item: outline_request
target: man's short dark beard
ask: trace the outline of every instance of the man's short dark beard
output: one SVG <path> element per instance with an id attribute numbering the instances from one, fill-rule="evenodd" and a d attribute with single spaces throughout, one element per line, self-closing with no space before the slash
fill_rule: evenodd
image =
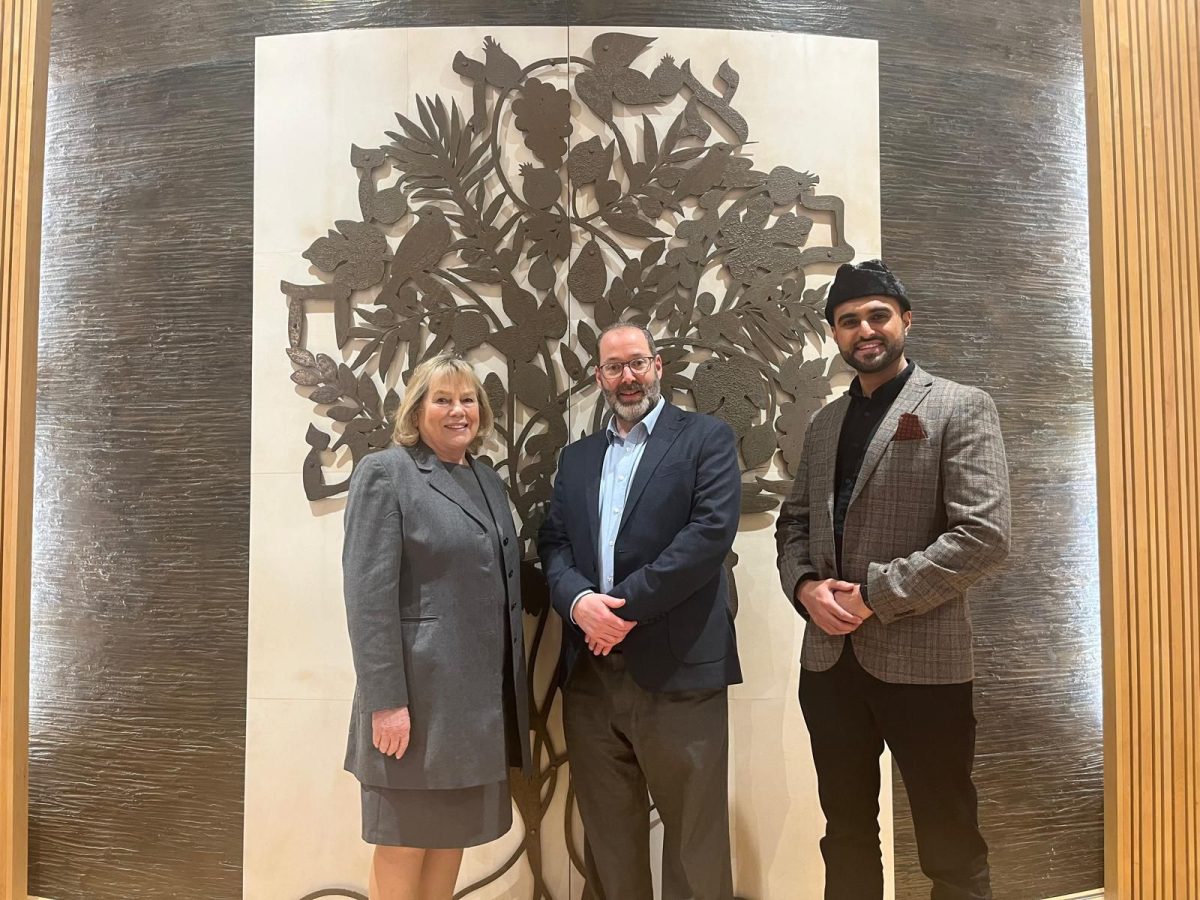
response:
<path id="1" fill-rule="evenodd" d="M 842 353 L 842 358 L 850 367 L 863 374 L 871 374 L 881 371 L 894 362 L 904 353 L 906 341 L 902 338 L 894 344 L 885 344 L 884 352 L 876 361 L 869 364 L 860 363 L 855 356 L 856 345 L 849 354 Z"/>

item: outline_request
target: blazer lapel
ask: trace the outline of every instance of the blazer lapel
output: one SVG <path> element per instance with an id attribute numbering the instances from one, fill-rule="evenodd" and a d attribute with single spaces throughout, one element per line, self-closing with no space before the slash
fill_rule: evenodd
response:
<path id="1" fill-rule="evenodd" d="M 491 477 L 489 473 L 476 473 L 481 485 L 495 526 L 502 536 L 506 536 L 510 531 L 511 511 L 503 484 L 498 478 Z M 473 461 L 471 465 L 479 467 L 486 467 L 485 463 Z"/>
<path id="2" fill-rule="evenodd" d="M 417 466 L 426 476 L 431 488 L 444 496 L 457 505 L 471 518 L 486 530 L 493 530 L 493 525 L 475 505 L 429 448 L 419 443 L 407 449 Z"/>
<path id="3" fill-rule="evenodd" d="M 831 403 L 832 414 L 826 417 L 822 431 L 814 435 L 814 444 L 811 464 L 814 469 L 813 483 L 821 485 L 826 501 L 826 510 L 830 526 L 833 522 L 834 500 L 837 491 L 834 483 L 836 475 L 836 459 L 839 440 L 849 401 L 848 397 L 844 394 Z"/>
<path id="4" fill-rule="evenodd" d="M 684 422 L 684 415 L 674 406 L 668 402 L 663 408 L 658 420 L 638 463 L 636 472 L 627 497 L 618 533 L 623 529 L 639 499 L 655 470 L 677 438 Z"/>
<path id="5" fill-rule="evenodd" d="M 895 432 L 902 414 L 913 412 L 928 394 L 933 380 L 917 366 L 911 375 L 877 429 L 866 451 L 849 503 L 851 506 L 860 494 L 880 461 Z"/>
<path id="6" fill-rule="evenodd" d="M 600 485 L 602 476 L 605 455 L 608 445 L 607 435 L 602 431 L 592 434 L 583 440 L 590 441 L 584 459 L 584 471 L 586 476 L 585 489 L 585 502 L 590 531 L 590 546 L 594 548 L 598 547 L 600 527 L 599 506 Z"/>

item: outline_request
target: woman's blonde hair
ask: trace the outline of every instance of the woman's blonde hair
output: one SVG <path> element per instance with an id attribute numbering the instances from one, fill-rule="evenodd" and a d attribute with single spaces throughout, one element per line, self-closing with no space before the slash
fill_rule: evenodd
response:
<path id="1" fill-rule="evenodd" d="M 449 353 L 442 353 L 418 365 L 410 378 L 400 407 L 397 413 L 393 436 L 396 443 L 403 446 L 413 446 L 420 441 L 418 421 L 423 405 L 433 384 L 445 377 L 456 383 L 470 385 L 475 392 L 479 409 L 479 430 L 467 450 L 475 454 L 490 435 L 493 427 L 494 417 L 486 391 L 471 365 L 464 359 Z"/>

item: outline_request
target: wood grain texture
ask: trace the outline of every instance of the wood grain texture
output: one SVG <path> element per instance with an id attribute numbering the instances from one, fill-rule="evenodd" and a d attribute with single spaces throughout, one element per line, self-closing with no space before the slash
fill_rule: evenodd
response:
<path id="1" fill-rule="evenodd" d="M 24 898 L 27 892 L 28 726 L 29 599 L 33 509 L 34 409 L 36 367 L 39 254 L 50 10 L 49 0 L 20 0 L 0 6 L 0 898 Z"/>
<path id="2" fill-rule="evenodd" d="M 1102 585 L 1104 601 L 1106 760 L 1106 886 L 1117 897 L 1192 897 L 1200 895 L 1198 809 L 1200 805 L 1198 648 L 1200 644 L 1200 428 L 1196 415 L 1200 393 L 1196 301 L 1200 288 L 1200 16 L 1191 0 L 1096 0 L 1087 10 L 1087 74 L 1092 212 L 1093 305 L 1097 331 L 1096 389 Z"/>
<path id="3" fill-rule="evenodd" d="M 242 746 L 244 740 L 250 347 L 251 135 L 252 73 L 247 63 L 226 63 L 55 88 L 48 136 L 42 355 L 39 380 L 37 578 L 34 599 L 31 771 L 31 879 L 37 890 L 54 897 L 236 896 L 240 882 Z"/>
<path id="4" fill-rule="evenodd" d="M 1015 528 L 1011 564 L 972 597 L 979 649 L 979 779 L 984 830 L 992 844 L 998 897 L 1045 897 L 1085 890 L 1101 883 L 1101 756 L 1092 399 L 1080 13 L 1075 0 L 913 5 L 899 0 L 748 2 L 483 3 L 279 2 L 265 6 L 213 0 L 176 8 L 139 0 L 62 0 L 55 8 L 39 433 L 32 755 L 33 888 L 58 900 L 188 896 L 239 897 L 247 576 L 253 47 L 254 35 L 361 26 L 573 24 L 775 29 L 879 40 L 884 252 L 914 297 L 913 357 L 933 372 L 988 388 L 1000 408 L 1012 466 Z M 927 896 L 899 791 L 899 897 Z M 79 741 L 90 739 L 95 777 L 80 778 Z M 815 84 L 797 86 L 785 103 L 799 110 Z"/>

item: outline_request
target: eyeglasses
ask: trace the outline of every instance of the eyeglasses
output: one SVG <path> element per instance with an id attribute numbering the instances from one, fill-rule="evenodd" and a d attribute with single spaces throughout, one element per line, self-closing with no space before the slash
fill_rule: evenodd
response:
<path id="1" fill-rule="evenodd" d="M 614 380 L 621 376 L 625 368 L 628 368 L 633 375 L 638 376 L 645 374 L 650 368 L 655 358 L 651 356 L 643 356 L 624 362 L 609 362 L 597 366 L 598 370 L 609 380 Z"/>

